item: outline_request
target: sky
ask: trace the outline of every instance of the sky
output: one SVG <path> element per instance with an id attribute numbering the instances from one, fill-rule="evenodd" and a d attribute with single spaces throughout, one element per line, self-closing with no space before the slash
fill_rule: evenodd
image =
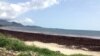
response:
<path id="1" fill-rule="evenodd" d="M 25 25 L 35 25 L 43 27 L 52 28 L 70 29 L 86 30 L 100 30 L 100 0 L 0 0 L 0 19 L 11 21 L 17 22 L 22 24 Z"/>

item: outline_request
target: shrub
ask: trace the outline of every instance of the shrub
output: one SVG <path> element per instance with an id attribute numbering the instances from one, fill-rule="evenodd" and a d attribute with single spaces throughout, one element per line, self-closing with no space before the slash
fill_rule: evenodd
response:
<path id="1" fill-rule="evenodd" d="M 0 47 L 4 47 L 10 50 L 21 51 L 25 50 L 25 46 L 24 42 L 14 38 L 13 37 L 8 35 L 9 36 L 6 36 L 2 34 L 0 34 Z"/>
<path id="2" fill-rule="evenodd" d="M 79 54 L 73 54 L 69 56 L 89 56 L 91 55 L 87 55 Z"/>
<path id="3" fill-rule="evenodd" d="M 25 51 L 27 52 L 22 52 L 17 56 L 39 56 L 38 53 L 31 51 Z"/>

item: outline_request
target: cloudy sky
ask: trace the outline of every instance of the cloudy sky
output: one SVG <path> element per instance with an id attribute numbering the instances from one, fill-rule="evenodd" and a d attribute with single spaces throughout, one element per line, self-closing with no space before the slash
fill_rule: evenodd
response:
<path id="1" fill-rule="evenodd" d="M 100 0 L 0 0 L 0 19 L 11 21 L 13 21 L 21 23 L 25 25 L 36 25 L 44 27 L 53 28 L 71 29 L 89 30 L 100 30 Z"/>

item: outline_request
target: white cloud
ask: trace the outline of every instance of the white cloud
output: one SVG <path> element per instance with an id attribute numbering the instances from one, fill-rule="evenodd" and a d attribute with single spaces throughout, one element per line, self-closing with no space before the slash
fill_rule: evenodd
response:
<path id="1" fill-rule="evenodd" d="M 6 14 L 5 12 L 1 14 L 1 17 L 7 17 L 7 12 Z"/>
<path id="2" fill-rule="evenodd" d="M 9 19 L 15 18 L 19 15 L 26 11 L 26 10 L 27 9 L 22 6 L 18 4 L 14 4 L 5 2 L 0 2 L 0 18 L 9 18 L 7 19 L 11 18 Z M 5 17 L 4 15 L 5 13 Z M 3 16 L 2 17 L 2 15 L 3 15 Z"/>
<path id="3" fill-rule="evenodd" d="M 20 19 L 17 19 L 15 18 L 22 14 L 30 10 L 37 10 L 44 9 L 59 3 L 59 1 L 57 0 L 31 0 L 26 2 L 20 3 L 15 3 L 17 4 L 6 2 L 7 1 L 2 1 L 0 0 L 0 19 L 9 20 L 21 23 L 27 25 L 28 24 L 32 24 L 35 22 L 33 20 L 29 18 L 26 18 L 22 19 L 24 18 Z"/>
<path id="4" fill-rule="evenodd" d="M 30 0 L 32 1 L 28 1 L 23 3 L 18 3 L 16 4 L 2 1 L 0 1 L 0 18 L 15 18 L 19 15 L 23 13 L 33 9 L 33 10 L 44 9 L 56 4 L 58 4 L 58 0 Z"/>
<path id="5" fill-rule="evenodd" d="M 58 0 L 32 0 L 31 5 L 34 7 L 32 8 L 36 7 L 34 8 L 40 9 L 47 8 L 51 6 L 59 3 Z"/>

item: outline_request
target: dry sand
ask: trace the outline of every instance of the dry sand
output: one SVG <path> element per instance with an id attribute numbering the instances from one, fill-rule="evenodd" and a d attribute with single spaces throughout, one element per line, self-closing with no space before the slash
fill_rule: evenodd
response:
<path id="1" fill-rule="evenodd" d="M 30 41 L 26 41 L 25 43 L 28 45 L 34 45 L 41 48 L 46 48 L 53 51 L 59 51 L 64 54 L 68 55 L 73 54 L 82 54 L 96 56 L 100 56 L 100 52 L 92 51 L 88 51 L 77 49 L 71 49 L 67 48 L 63 45 L 59 45 L 55 43 L 45 43 L 37 41 L 32 41 L 34 42 Z"/>

